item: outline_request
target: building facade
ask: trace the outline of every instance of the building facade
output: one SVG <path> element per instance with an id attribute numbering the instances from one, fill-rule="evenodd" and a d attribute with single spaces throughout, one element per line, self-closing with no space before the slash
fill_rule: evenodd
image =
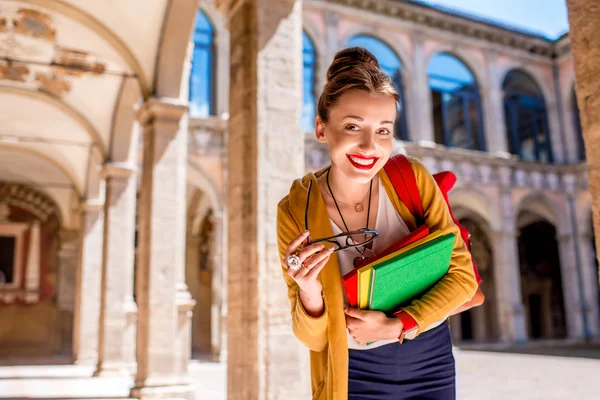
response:
<path id="1" fill-rule="evenodd" d="M 191 352 L 228 362 L 231 398 L 243 398 L 248 387 L 277 398 L 295 398 L 306 392 L 308 353 L 296 344 L 289 329 L 289 312 L 275 244 L 274 215 L 276 201 L 286 194 L 293 178 L 328 165 L 328 154 L 312 135 L 316 102 L 326 79 L 326 70 L 336 51 L 356 44 L 372 50 L 397 87 L 402 97 L 393 150 L 420 158 L 431 171 L 452 170 L 459 179 L 449 198 L 456 216 L 472 233 L 473 253 L 483 279 L 485 305 L 450 319 L 455 342 L 510 343 L 550 339 L 581 341 L 600 337 L 599 290 L 587 165 L 575 93 L 574 67 L 568 35 L 555 40 L 454 12 L 401 1 L 339 0 L 282 1 L 276 6 L 263 0 L 241 2 L 176 0 L 114 2 L 121 20 L 107 4 L 69 0 L 7 0 L 0 2 L 0 160 L 0 322 L 0 346 L 0 357 L 24 357 L 60 354 L 72 355 L 74 362 L 97 364 L 97 374 L 135 372 L 134 397 L 146 398 L 167 387 L 178 396 L 191 396 L 184 372 Z M 276 382 L 277 371 L 302 371 L 297 384 L 284 387 Z M 142 7 L 146 24 L 137 24 Z"/>

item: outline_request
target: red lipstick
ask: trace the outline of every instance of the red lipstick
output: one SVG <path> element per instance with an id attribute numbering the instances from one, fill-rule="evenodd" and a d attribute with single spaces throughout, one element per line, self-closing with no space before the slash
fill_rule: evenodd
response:
<path id="1" fill-rule="evenodd" d="M 367 157 L 362 155 L 354 154 L 346 154 L 347 157 L 352 165 L 358 169 L 363 170 L 369 170 L 373 168 L 378 161 L 379 157 Z"/>

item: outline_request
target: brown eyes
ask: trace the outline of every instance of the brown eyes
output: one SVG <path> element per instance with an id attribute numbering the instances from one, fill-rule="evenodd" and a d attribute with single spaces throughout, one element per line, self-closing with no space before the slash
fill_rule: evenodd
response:
<path id="1" fill-rule="evenodd" d="M 345 126 L 344 129 L 347 130 L 354 132 L 358 132 L 360 129 L 358 126 L 350 124 Z M 382 135 L 388 135 L 391 133 L 390 130 L 386 129 L 380 129 L 376 131 L 377 134 Z"/>

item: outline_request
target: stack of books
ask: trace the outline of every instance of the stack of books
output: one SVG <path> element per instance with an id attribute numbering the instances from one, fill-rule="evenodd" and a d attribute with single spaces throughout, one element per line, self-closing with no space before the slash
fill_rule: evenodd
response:
<path id="1" fill-rule="evenodd" d="M 429 232 L 428 226 L 421 226 L 374 257 L 358 264 L 356 268 L 342 278 L 347 300 L 350 306 L 362 309 L 377 310 L 388 313 L 396 311 L 424 293 L 444 276 L 448 270 L 455 241 L 455 235 L 451 233 L 443 235 L 440 231 Z"/>

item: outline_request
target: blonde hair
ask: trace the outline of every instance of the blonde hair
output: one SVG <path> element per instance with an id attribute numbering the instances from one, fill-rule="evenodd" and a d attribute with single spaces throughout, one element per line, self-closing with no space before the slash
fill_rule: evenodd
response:
<path id="1" fill-rule="evenodd" d="M 349 90 L 357 89 L 366 91 L 370 93 L 387 95 L 391 97 L 398 103 L 399 96 L 388 75 L 381 70 L 378 62 L 374 55 L 366 49 L 359 47 L 352 47 L 340 51 L 336 53 L 332 62 L 327 71 L 327 80 L 322 93 L 319 98 L 317 109 L 317 113 L 323 122 L 328 122 L 329 110 L 336 105 L 342 95 Z"/>

